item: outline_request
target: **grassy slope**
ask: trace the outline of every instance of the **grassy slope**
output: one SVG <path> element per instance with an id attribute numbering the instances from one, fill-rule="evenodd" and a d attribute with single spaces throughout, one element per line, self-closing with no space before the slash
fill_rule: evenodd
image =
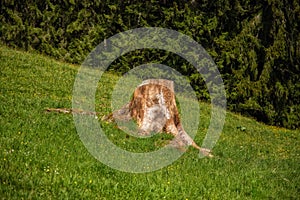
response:
<path id="1" fill-rule="evenodd" d="M 99 162 L 88 153 L 76 132 L 72 115 L 44 112 L 45 108 L 71 107 L 72 90 L 73 84 L 78 67 L 63 63 L 38 55 L 15 51 L 4 47 L 0 47 L 0 174 L 0 197 L 6 199 L 68 199 L 95 199 L 226 199 L 297 198 L 300 192 L 299 183 L 300 160 L 299 131 L 292 131 L 275 127 L 266 126 L 251 119 L 228 113 L 222 135 L 214 149 L 215 158 L 211 159 L 207 158 L 199 159 L 196 151 L 190 148 L 181 158 L 171 165 L 158 171 L 144 174 L 133 174 L 121 172 L 110 168 Z M 100 112 L 105 113 L 109 112 L 107 99 L 111 90 L 110 85 L 119 78 L 108 73 L 105 77 L 106 84 L 101 84 L 98 95 L 99 101 L 96 108 Z M 206 105 L 202 105 L 201 126 L 198 134 L 195 139 L 200 144 L 209 122 L 209 112 Z M 125 137 L 108 124 L 109 134 L 116 133 L 111 139 L 118 143 L 132 142 L 132 138 Z M 247 129 L 243 132 L 236 126 L 242 126 Z M 150 148 L 148 143 L 143 149 Z M 138 140 L 133 141 L 138 144 Z"/>

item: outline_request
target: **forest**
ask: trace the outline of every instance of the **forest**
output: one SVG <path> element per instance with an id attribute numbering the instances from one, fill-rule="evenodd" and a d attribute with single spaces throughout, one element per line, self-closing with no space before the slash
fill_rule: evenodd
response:
<path id="1" fill-rule="evenodd" d="M 3 45 L 28 51 L 37 52 L 70 63 L 81 64 L 89 53 L 100 43 L 106 39 L 118 33 L 139 27 L 160 27 L 175 30 L 188 36 L 202 45 L 216 63 L 225 84 L 228 109 L 254 118 L 267 124 L 294 129 L 300 128 L 300 3 L 296 0 L 204 0 L 200 1 L 194 0 L 179 1 L 161 0 L 140 1 L 134 0 L 103 0 L 99 1 L 81 0 L 53 0 L 39 1 L 28 0 L 22 1 L 2 0 L 0 7 L 0 40 Z M 187 76 L 200 101 L 209 101 L 209 95 L 203 79 L 199 73 L 193 69 L 190 63 L 173 53 L 155 49 L 143 49 L 134 51 L 120 57 L 111 64 L 109 70 L 122 74 L 140 64 L 151 62 L 161 63 L 173 67 L 182 74 Z"/>

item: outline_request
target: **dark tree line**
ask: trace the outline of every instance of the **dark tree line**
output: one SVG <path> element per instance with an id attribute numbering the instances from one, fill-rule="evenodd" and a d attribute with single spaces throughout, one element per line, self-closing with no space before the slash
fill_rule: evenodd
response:
<path id="1" fill-rule="evenodd" d="M 62 60 L 74 63 L 81 63 L 92 49 L 106 38 L 127 30 L 140 27 L 161 27 L 173 29 L 191 37 L 205 48 L 213 58 L 218 66 L 225 84 L 229 109 L 254 117 L 266 123 L 291 128 L 298 128 L 300 124 L 300 72 L 299 68 L 300 60 L 300 10 L 299 1 L 295 0 L 204 0 L 176 1 L 164 0 L 160 1 L 116 0 L 93 1 L 87 0 L 56 0 L 36 1 L 32 0 L 18 1 L 2 0 L 0 10 L 0 39 L 3 44 L 28 50 L 35 50 Z M 200 100 L 208 100 L 209 96 L 203 80 L 187 62 L 178 56 L 169 52 L 151 49 L 131 52 L 117 59 L 111 66 L 111 70 L 123 73 L 135 66 L 151 61 L 156 61 L 173 67 L 188 77 Z"/>

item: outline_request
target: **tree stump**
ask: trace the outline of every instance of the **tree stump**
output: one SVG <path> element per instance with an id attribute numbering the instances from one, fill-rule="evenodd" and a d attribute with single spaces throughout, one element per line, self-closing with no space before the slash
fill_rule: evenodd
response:
<path id="1" fill-rule="evenodd" d="M 160 132 L 164 132 L 172 134 L 174 137 L 170 144 L 182 150 L 186 147 L 191 145 L 202 152 L 205 156 L 213 157 L 209 149 L 201 148 L 196 144 L 193 140 L 185 131 L 180 121 L 178 109 L 177 109 L 174 91 L 174 85 L 173 81 L 162 79 L 149 79 L 142 82 L 142 84 L 137 87 L 134 92 L 131 101 L 118 110 L 113 112 L 110 116 L 117 120 L 126 121 L 132 120 L 132 119 L 136 121 L 138 128 L 138 133 L 143 136 L 149 135 L 153 132 L 159 133 Z"/>

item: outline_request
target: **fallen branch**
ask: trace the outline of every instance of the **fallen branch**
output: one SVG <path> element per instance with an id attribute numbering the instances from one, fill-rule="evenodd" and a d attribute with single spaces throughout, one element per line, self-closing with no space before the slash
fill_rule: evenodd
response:
<path id="1" fill-rule="evenodd" d="M 54 112 L 61 113 L 70 114 L 77 113 L 75 114 L 91 115 L 96 115 L 101 113 L 89 111 L 85 111 L 76 109 L 68 108 L 46 108 L 45 111 L 48 112 Z"/>

